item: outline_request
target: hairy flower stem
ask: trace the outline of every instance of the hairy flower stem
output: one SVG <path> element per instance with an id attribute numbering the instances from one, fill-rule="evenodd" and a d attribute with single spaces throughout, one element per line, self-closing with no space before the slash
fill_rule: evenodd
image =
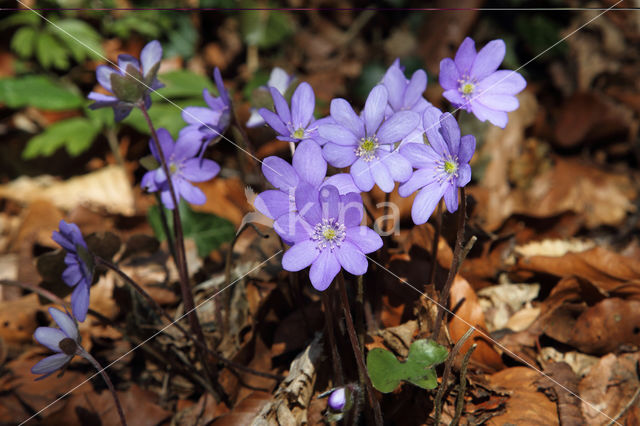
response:
<path id="1" fill-rule="evenodd" d="M 120 402 L 115 389 L 109 377 L 105 372 L 103 367 L 99 363 L 96 359 L 80 346 L 78 345 L 77 354 L 88 360 L 96 369 L 102 377 L 106 383 L 113 397 L 120 419 L 122 426 L 127 426 L 126 419 Z"/>
<path id="2" fill-rule="evenodd" d="M 361 350 L 364 351 L 365 335 L 365 323 L 364 288 L 363 281 L 364 277 L 361 275 L 357 277 L 357 292 L 356 301 L 357 305 L 356 320 L 356 324 L 358 335 L 358 339 Z"/>
<path id="3" fill-rule="evenodd" d="M 324 313 L 326 332 L 328 338 L 328 342 L 331 349 L 333 367 L 336 377 L 334 386 L 342 386 L 344 383 L 344 376 L 342 368 L 341 360 L 336 343 L 334 331 L 335 329 L 333 322 L 335 318 L 333 311 L 333 306 L 332 299 L 329 292 L 322 292 L 322 303 L 324 308 L 325 314 Z"/>
<path id="4" fill-rule="evenodd" d="M 144 116 L 152 135 L 152 140 L 155 146 L 161 161 L 161 166 L 166 176 L 170 194 L 174 205 L 173 214 L 175 237 L 175 242 L 176 256 L 175 262 L 179 273 L 184 309 L 187 314 L 191 328 L 197 339 L 202 345 L 206 347 L 206 341 L 195 308 L 194 300 L 189 283 L 183 233 L 178 201 L 171 177 L 169 166 L 167 162 L 158 139 L 157 133 L 146 108 L 142 102 L 138 106 Z M 217 380 L 217 368 L 214 363 L 209 363 L 205 351 L 198 345 L 198 350 L 203 366 L 214 389 L 222 390 Z M 220 400 L 222 393 L 219 395 L 215 395 L 216 400 Z"/>
<path id="5" fill-rule="evenodd" d="M 339 272 L 337 279 L 338 292 L 339 292 L 344 313 L 348 336 L 352 347 L 358 368 L 361 385 L 366 388 L 367 397 L 374 413 L 375 424 L 378 426 L 383 426 L 383 419 L 379 403 L 375 396 L 373 386 L 367 371 L 362 349 L 360 348 L 351 313 L 344 278 L 342 272 Z"/>
<path id="6" fill-rule="evenodd" d="M 445 312 L 445 307 L 448 301 L 450 289 L 463 257 L 463 249 L 462 244 L 464 236 L 464 231 L 466 215 L 466 196 L 464 188 L 460 187 L 460 201 L 458 209 L 458 226 L 456 239 L 452 261 L 447 278 L 447 280 L 439 296 L 438 304 L 439 303 L 432 339 L 435 341 L 438 339 L 441 325 L 442 324 Z"/>
<path id="7" fill-rule="evenodd" d="M 432 262 L 430 268 L 429 276 L 429 280 L 428 284 L 435 285 L 435 275 L 437 268 L 437 261 L 438 245 L 441 231 L 442 221 L 442 200 L 438 204 L 436 212 L 435 219 L 434 234 L 432 244 Z"/>
<path id="8" fill-rule="evenodd" d="M 161 220 L 162 227 L 166 237 L 170 253 L 175 264 L 177 262 L 177 258 L 175 250 L 175 245 L 170 230 L 168 223 L 167 217 L 159 192 L 154 192 Z"/>

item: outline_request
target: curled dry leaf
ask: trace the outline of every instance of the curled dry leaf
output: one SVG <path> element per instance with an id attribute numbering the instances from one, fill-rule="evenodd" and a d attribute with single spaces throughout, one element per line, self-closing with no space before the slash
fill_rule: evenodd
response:
<path id="1" fill-rule="evenodd" d="M 125 171 L 121 168 L 116 166 L 108 166 L 101 169 L 82 176 L 74 177 L 65 181 L 60 181 L 50 176 L 28 177 L 21 177 L 5 185 L 0 185 L 0 196 L 28 204 L 38 199 L 46 200 L 63 210 L 70 210 L 77 206 L 82 205 L 106 211 L 113 214 L 120 214 L 128 216 L 135 214 L 133 190 Z"/>
<path id="2" fill-rule="evenodd" d="M 578 391 L 579 377 L 575 374 L 570 366 L 563 362 L 554 362 L 545 366 L 544 371 L 547 375 L 551 377 L 554 381 L 549 380 L 545 377 L 538 378 L 534 383 L 551 394 L 553 400 L 557 401 L 558 412 L 560 423 L 564 426 L 580 426 L 584 424 L 584 419 L 582 415 Z"/>

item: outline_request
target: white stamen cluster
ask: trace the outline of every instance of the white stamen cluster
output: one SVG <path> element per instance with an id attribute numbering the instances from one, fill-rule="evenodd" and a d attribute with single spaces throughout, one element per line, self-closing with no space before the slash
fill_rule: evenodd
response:
<path id="1" fill-rule="evenodd" d="M 346 228 L 344 224 L 339 223 L 333 218 L 329 219 L 324 219 L 314 227 L 312 238 L 317 244 L 317 249 L 322 250 L 328 247 L 332 251 L 336 248 L 338 248 L 344 240 L 346 235 Z"/>
<path id="2" fill-rule="evenodd" d="M 358 147 L 354 150 L 357 157 L 362 159 L 366 162 L 370 162 L 378 158 L 377 151 L 379 147 L 378 139 L 376 135 L 365 138 L 361 138 Z"/>
<path id="3" fill-rule="evenodd" d="M 476 80 L 465 74 L 458 80 L 458 90 L 465 99 L 469 100 L 474 93 L 477 82 Z"/>

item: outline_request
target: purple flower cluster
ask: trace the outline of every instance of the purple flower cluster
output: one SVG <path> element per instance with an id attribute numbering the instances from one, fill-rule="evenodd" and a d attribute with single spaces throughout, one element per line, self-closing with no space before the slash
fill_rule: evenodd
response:
<path id="1" fill-rule="evenodd" d="M 169 132 L 162 128 L 157 131 L 159 143 L 170 173 L 170 177 L 178 203 L 181 197 L 191 204 L 203 204 L 207 201 L 205 194 L 198 188 L 194 186 L 189 182 L 203 182 L 211 179 L 219 173 L 221 167 L 212 160 L 199 158 L 198 154 L 203 144 L 199 140 L 189 137 L 179 137 L 175 144 Z M 159 166 L 157 169 L 149 171 L 144 175 L 141 184 L 143 188 L 150 192 L 160 191 L 161 200 L 167 209 L 174 209 L 175 205 L 171 196 L 167 177 L 163 168 Z M 149 146 L 153 156 L 160 164 L 162 159 L 154 143 L 150 139 Z"/>
<path id="2" fill-rule="evenodd" d="M 77 225 L 61 220 L 59 224 L 59 231 L 53 231 L 52 239 L 67 251 L 64 261 L 67 266 L 62 276 L 64 282 L 69 286 L 75 288 L 71 296 L 72 311 L 75 317 L 81 322 L 85 320 L 88 309 L 90 288 L 93 278 L 93 259 L 84 240 L 81 232 Z"/>
<path id="3" fill-rule="evenodd" d="M 515 95 L 522 91 L 526 86 L 526 82 L 522 76 L 514 71 L 505 70 L 497 71 L 504 58 L 506 48 L 503 40 L 492 40 L 476 54 L 475 43 L 472 39 L 467 37 L 460 46 L 453 60 L 449 57 L 440 62 L 440 84 L 445 91 L 443 95 L 456 107 L 473 113 L 479 120 L 484 121 L 488 120 L 493 124 L 502 128 L 506 126 L 508 119 L 507 113 L 518 108 L 519 103 Z"/>
<path id="4" fill-rule="evenodd" d="M 116 122 L 120 121 L 127 117 L 133 108 L 142 103 L 148 109 L 151 105 L 150 92 L 165 86 L 156 78 L 162 56 L 162 48 L 159 42 L 154 40 L 146 45 L 141 52 L 140 61 L 131 55 L 125 54 L 118 55 L 118 68 L 115 69 L 105 65 L 98 66 L 96 70 L 96 77 L 101 86 L 109 92 L 113 93 L 114 96 L 93 92 L 88 95 L 89 99 L 96 102 L 89 106 L 93 109 L 108 107 L 113 107 Z"/>

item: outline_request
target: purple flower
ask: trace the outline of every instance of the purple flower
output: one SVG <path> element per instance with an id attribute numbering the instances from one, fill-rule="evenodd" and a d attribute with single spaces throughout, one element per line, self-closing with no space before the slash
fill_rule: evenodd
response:
<path id="1" fill-rule="evenodd" d="M 373 252 L 382 246 L 382 241 L 379 235 L 366 226 L 360 226 L 364 210 L 361 197 L 358 193 L 339 194 L 339 189 L 331 185 L 327 185 L 319 189 L 303 182 L 298 184 L 295 193 L 295 200 L 297 211 L 280 216 L 274 223 L 274 228 L 284 240 L 292 242 L 292 246 L 286 251 L 282 259 L 283 269 L 290 271 L 299 271 L 311 265 L 309 276 L 312 285 L 319 291 L 326 290 L 342 267 L 353 275 L 362 275 L 367 271 L 368 263 L 365 254 Z"/>
<path id="2" fill-rule="evenodd" d="M 334 411 L 342 411 L 347 403 L 346 395 L 346 391 L 344 387 L 340 387 L 342 388 L 335 389 L 330 395 L 328 399 L 328 406 Z"/>
<path id="3" fill-rule="evenodd" d="M 415 129 L 420 120 L 420 115 L 412 111 L 400 111 L 385 119 L 385 111 L 388 99 L 387 89 L 379 84 L 370 92 L 361 116 L 357 115 L 345 99 L 332 99 L 330 110 L 331 117 L 336 124 L 323 124 L 319 126 L 319 135 L 329 141 L 323 148 L 323 155 L 328 162 L 338 168 L 351 166 L 350 171 L 355 183 L 361 191 L 370 191 L 376 183 L 383 192 L 391 192 L 396 182 L 404 182 L 411 176 L 412 170 L 409 161 L 394 151 L 394 143 L 398 142 Z"/>
<path id="4" fill-rule="evenodd" d="M 303 140 L 311 139 L 321 145 L 327 142 L 318 136 L 317 130 L 319 125 L 331 121 L 326 119 L 315 121 L 313 115 L 315 107 L 315 97 L 312 87 L 307 83 L 303 81 L 296 89 L 291 98 L 291 109 L 281 93 L 275 88 L 270 89 L 276 111 L 275 113 L 265 108 L 260 108 L 259 113 L 269 126 L 273 128 L 278 134 L 277 139 L 290 142 L 299 142 Z"/>
<path id="5" fill-rule="evenodd" d="M 472 113 L 481 121 L 489 120 L 494 125 L 504 128 L 508 121 L 507 112 L 518 109 L 519 103 L 515 95 L 526 87 L 526 82 L 522 76 L 515 71 L 505 70 L 496 71 L 505 56 L 505 44 L 503 40 L 492 40 L 476 54 L 475 43 L 471 38 L 467 37 L 459 47 L 454 60 L 447 58 L 441 61 L 439 81 L 444 90 L 444 96 L 455 106 Z"/>
<path id="6" fill-rule="evenodd" d="M 231 121 L 231 99 L 228 92 L 225 87 L 219 69 L 216 67 L 214 71 L 214 78 L 219 95 L 219 97 L 213 97 L 206 88 L 203 91 L 203 96 L 208 107 L 199 107 L 193 106 L 185 108 L 182 113 L 182 119 L 189 124 L 180 131 L 179 137 L 192 138 L 201 142 L 207 142 L 221 135 L 225 132 Z"/>
<path id="7" fill-rule="evenodd" d="M 470 135 L 461 136 L 459 127 L 454 117 L 448 113 L 440 115 L 440 111 L 434 107 L 426 109 L 423 116 L 423 123 L 429 144 L 411 143 L 404 144 L 400 148 L 400 153 L 409 160 L 416 169 L 411 178 L 399 187 L 399 194 L 403 197 L 407 197 L 416 191 L 420 189 L 412 206 L 412 218 L 415 224 L 422 224 L 428 220 L 440 199 L 444 196 L 445 203 L 449 212 L 455 212 L 458 207 L 458 188 L 466 185 L 471 180 L 471 169 L 468 163 L 474 154 L 476 142 L 474 136 Z"/>
<path id="8" fill-rule="evenodd" d="M 81 322 L 85 320 L 88 309 L 90 288 L 93 277 L 93 268 L 94 266 L 92 257 L 77 225 L 60 220 L 59 225 L 60 232 L 54 231 L 52 236 L 53 240 L 66 250 L 65 262 L 67 266 L 62 275 L 63 281 L 69 286 L 75 288 L 71 296 L 72 311 L 75 317 Z"/>
<path id="9" fill-rule="evenodd" d="M 80 345 L 80 338 L 76 322 L 70 315 L 55 308 L 48 308 L 49 312 L 59 328 L 45 327 L 38 327 L 34 333 L 34 337 L 39 343 L 57 353 L 41 360 L 31 368 L 32 374 L 43 375 L 35 380 L 40 380 L 47 377 L 57 370 L 66 366 L 75 355 L 82 355 L 83 351 Z"/>
<path id="10" fill-rule="evenodd" d="M 198 188 L 194 186 L 189 182 L 203 182 L 211 179 L 217 175 L 220 170 L 220 166 L 212 160 L 198 158 L 197 155 L 202 144 L 192 138 L 179 137 L 175 144 L 170 134 L 166 129 L 161 128 L 157 132 L 159 142 L 170 172 L 178 203 L 182 197 L 191 204 L 203 204 L 207 201 L 205 194 Z M 174 205 L 169 189 L 168 181 L 163 168 L 161 167 L 146 173 L 142 178 L 141 186 L 149 192 L 161 191 L 161 199 L 166 208 L 173 209 Z M 161 164 L 161 159 L 154 143 L 151 139 L 149 143 L 151 152 L 157 161 Z"/>
<path id="11" fill-rule="evenodd" d="M 294 79 L 293 75 L 289 75 L 286 71 L 278 67 L 274 67 L 266 86 L 260 86 L 257 90 L 269 93 L 269 88 L 275 88 L 280 94 L 284 95 Z M 257 108 L 250 108 L 251 115 L 246 124 L 247 127 L 252 128 L 265 124 L 265 121 L 259 113 Z"/>
<path id="12" fill-rule="evenodd" d="M 325 179 L 327 168 L 326 162 L 322 156 L 321 148 L 313 140 L 305 140 L 298 144 L 291 164 L 278 157 L 272 156 L 265 159 L 262 164 L 262 169 L 266 178 L 276 189 L 265 191 L 258 195 L 254 201 L 255 208 L 266 216 L 274 220 L 285 214 L 296 210 L 295 197 L 296 188 L 302 183 L 318 188 L 325 185 L 332 185 L 338 188 L 340 194 L 358 191 L 350 175 L 344 173 L 335 175 Z"/>
<path id="13" fill-rule="evenodd" d="M 91 110 L 108 106 L 113 108 L 116 121 L 120 121 L 127 117 L 132 109 L 143 101 L 147 110 L 151 105 L 150 92 L 165 86 L 156 78 L 162 56 L 162 48 L 159 42 L 155 40 L 147 44 L 141 51 L 140 61 L 131 55 L 125 54 L 118 55 L 118 68 L 115 69 L 105 65 L 98 66 L 96 70 L 96 78 L 103 88 L 116 96 L 112 96 L 92 91 L 88 96 L 89 100 L 97 101 L 90 106 Z"/>
<path id="14" fill-rule="evenodd" d="M 397 58 L 384 75 L 382 82 L 388 93 L 388 102 L 386 115 L 389 116 L 396 112 L 408 110 L 421 114 L 427 106 L 431 105 L 422 95 L 426 89 L 427 85 L 427 73 L 423 70 L 418 70 L 414 72 L 410 80 L 406 79 L 398 59 Z"/>

